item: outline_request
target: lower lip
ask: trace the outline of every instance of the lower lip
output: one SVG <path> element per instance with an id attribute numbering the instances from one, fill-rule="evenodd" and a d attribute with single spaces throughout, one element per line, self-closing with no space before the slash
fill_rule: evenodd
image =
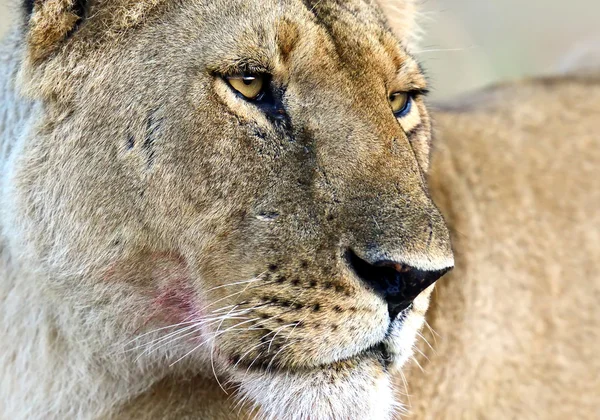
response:
<path id="1" fill-rule="evenodd" d="M 393 358 L 392 356 L 385 347 L 382 343 L 375 346 L 364 351 L 359 357 L 363 357 L 371 359 L 375 359 L 379 361 L 382 365 L 385 368 L 389 367 L 393 362 Z"/>

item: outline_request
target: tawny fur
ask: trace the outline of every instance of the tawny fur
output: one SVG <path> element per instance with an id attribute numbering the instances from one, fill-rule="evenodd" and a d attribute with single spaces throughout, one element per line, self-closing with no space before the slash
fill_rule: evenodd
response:
<path id="1" fill-rule="evenodd" d="M 1 204 L 0 315 L 0 418 L 232 419 L 256 416 L 267 419 L 385 419 L 400 411 L 405 387 L 400 377 L 392 377 L 376 359 L 353 355 L 384 337 L 386 306 L 352 277 L 337 256 L 341 245 L 366 253 L 373 242 L 387 255 L 427 268 L 448 266 L 452 258 L 445 226 L 423 188 L 422 178 L 429 164 L 430 135 L 428 113 L 421 99 L 416 102 L 417 113 L 401 122 L 407 137 L 391 115 L 382 78 L 395 89 L 406 89 L 408 83 L 424 83 L 415 61 L 407 53 L 413 38 L 410 29 L 399 29 L 402 48 L 381 28 L 385 21 L 370 2 L 353 1 L 341 9 L 333 1 L 281 2 L 185 2 L 111 0 L 94 2 L 83 23 L 70 17 L 69 1 L 38 2 L 27 29 L 14 31 L 2 49 L 0 146 Z M 594 79 L 568 78 L 509 85 L 437 113 L 438 131 L 429 183 L 453 231 L 458 270 L 436 289 L 429 322 L 441 337 L 426 336 L 438 354 L 421 345 L 423 372 L 408 370 L 410 401 L 403 401 L 416 418 L 597 418 L 597 312 L 598 198 L 597 83 Z M 236 97 L 213 74 L 236 68 L 239 53 L 273 64 L 270 71 L 289 86 L 291 120 L 303 130 L 289 137 Z M 394 357 L 395 372 L 411 357 L 432 288 L 417 298 L 411 310 L 391 326 L 385 344 Z M 173 329 L 154 330 L 220 309 L 232 317 L 207 324 L 192 337 L 149 348 Z M 263 331 L 283 331 L 294 330 L 261 347 Z M 413 21 L 413 2 L 398 3 L 404 22 Z M 64 22 L 64 30 L 43 31 L 47 22 Z M 241 364 L 246 353 L 263 368 Z M 361 78 L 346 69 L 360 66 Z M 255 330 L 239 326 L 249 321 Z M 251 351 L 257 347 L 269 357 Z"/>
<path id="2" fill-rule="evenodd" d="M 600 275 L 598 271 L 600 258 L 600 123 L 600 68 L 596 75 L 559 77 L 529 80 L 504 85 L 478 93 L 440 108 L 435 114 L 438 134 L 433 155 L 430 186 L 450 225 L 457 262 L 455 271 L 437 284 L 428 317 L 429 324 L 440 336 L 424 331 L 434 350 L 423 344 L 420 349 L 427 357 L 418 357 L 424 373 L 415 366 L 408 376 L 411 410 L 417 419 L 566 419 L 596 419 L 600 414 L 600 357 L 596 349 L 600 339 Z"/>

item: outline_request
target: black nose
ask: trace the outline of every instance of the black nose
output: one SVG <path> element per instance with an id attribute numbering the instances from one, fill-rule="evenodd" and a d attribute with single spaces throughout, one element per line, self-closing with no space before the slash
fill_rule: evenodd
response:
<path id="1" fill-rule="evenodd" d="M 349 250 L 346 254 L 347 261 L 357 276 L 387 302 L 390 318 L 395 319 L 400 312 L 407 308 L 420 293 L 449 271 L 453 267 L 430 271 L 417 269 L 397 262 L 387 260 L 377 261 L 372 264 L 358 257 L 353 251 Z"/>

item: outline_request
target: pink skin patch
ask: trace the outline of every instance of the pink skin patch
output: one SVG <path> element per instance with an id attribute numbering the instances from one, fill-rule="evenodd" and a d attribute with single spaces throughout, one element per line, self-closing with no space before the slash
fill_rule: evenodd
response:
<path id="1" fill-rule="evenodd" d="M 150 275 L 153 284 L 157 285 L 157 293 L 152 306 L 158 311 L 158 315 L 165 318 L 168 322 L 173 324 L 180 323 L 196 319 L 197 321 L 201 319 L 200 309 L 198 305 L 198 297 L 191 285 L 191 281 L 188 267 L 182 256 L 165 253 L 156 253 L 150 255 L 149 265 L 152 267 Z"/>
<path id="2" fill-rule="evenodd" d="M 147 309 L 149 309 L 139 330 L 152 324 L 152 328 L 159 328 L 191 321 L 200 321 L 202 317 L 200 307 L 201 303 L 197 294 L 191 285 L 191 276 L 186 262 L 181 255 L 165 252 L 140 255 L 126 260 L 121 260 L 111 265 L 104 275 L 104 280 L 112 282 L 125 282 L 140 285 L 140 292 L 148 297 Z"/>
<path id="3" fill-rule="evenodd" d="M 153 301 L 153 306 L 157 307 L 161 315 L 165 317 L 171 322 L 178 323 L 197 318 L 198 312 L 198 308 L 194 301 L 195 294 L 191 288 L 182 281 L 170 285 L 159 293 Z"/>

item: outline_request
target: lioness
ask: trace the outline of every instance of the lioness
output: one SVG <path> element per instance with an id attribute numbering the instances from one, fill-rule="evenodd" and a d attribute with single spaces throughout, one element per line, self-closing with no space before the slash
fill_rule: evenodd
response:
<path id="1" fill-rule="evenodd" d="M 400 3 L 406 23 L 394 35 L 377 3 L 366 0 L 231 0 L 227 1 L 107 0 L 25 0 L 25 25 L 8 36 L 2 51 L 0 150 L 1 191 L 0 294 L 0 417 L 4 419 L 239 419 L 389 419 L 406 408 L 422 418 L 592 418 L 597 414 L 594 345 L 599 336 L 596 327 L 598 232 L 598 149 L 594 139 L 600 89 L 594 79 L 553 80 L 510 86 L 440 114 L 430 184 L 454 234 L 458 270 L 433 293 L 433 283 L 455 265 L 448 230 L 425 185 L 431 147 L 431 123 L 424 99 L 428 84 L 410 50 L 412 2 Z M 424 373 L 408 370 L 408 402 L 400 369 L 411 357 L 431 296 L 435 299 L 430 322 L 440 337 Z M 424 364 L 429 351 L 421 347 L 416 353 Z"/>

